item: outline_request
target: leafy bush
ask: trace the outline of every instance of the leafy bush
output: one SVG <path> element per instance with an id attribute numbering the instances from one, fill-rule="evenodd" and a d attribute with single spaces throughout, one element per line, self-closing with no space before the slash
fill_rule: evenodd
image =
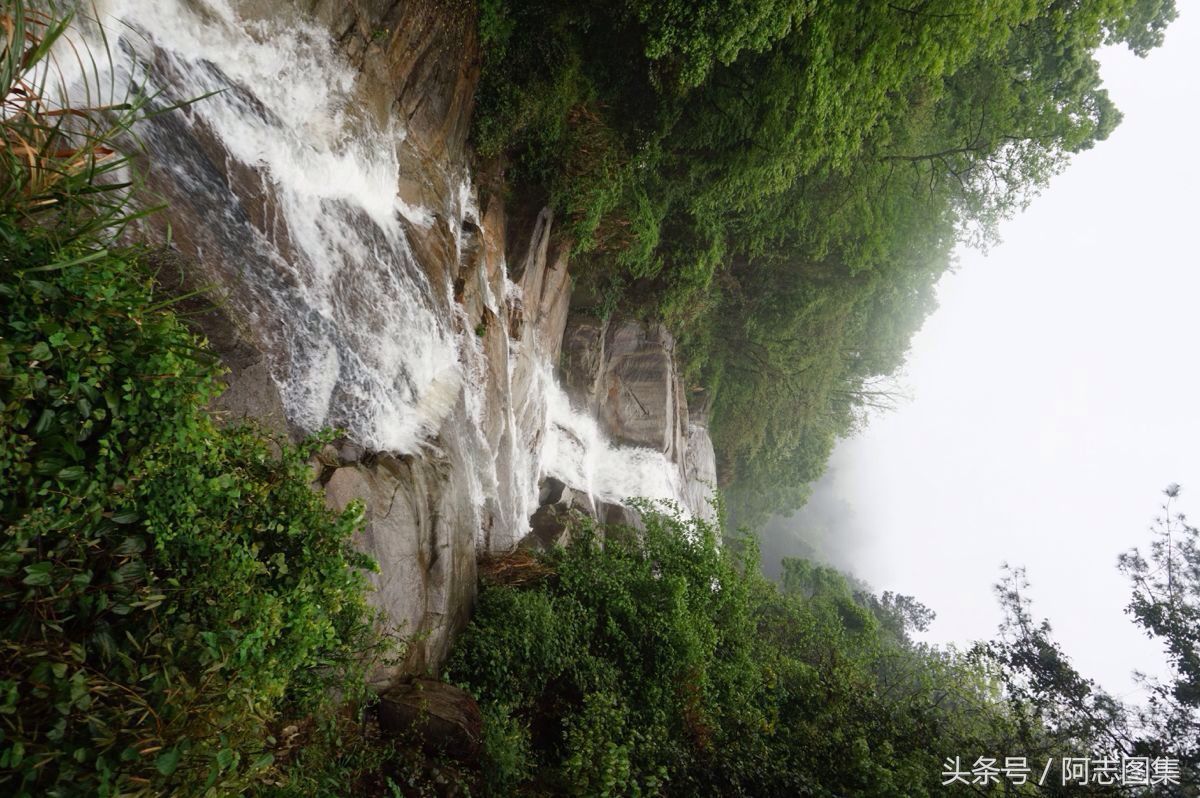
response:
<path id="1" fill-rule="evenodd" d="M 7 664 L 3 670 L 6 764 L 29 768 L 22 776 L 29 785 L 81 784 L 128 789 L 139 777 L 170 784 L 221 782 L 269 762 L 267 727 L 284 698 L 307 710 L 351 673 L 371 629 L 364 602 L 365 582 L 355 571 L 369 564 L 348 546 L 362 509 L 333 517 L 310 487 L 305 448 L 281 447 L 251 428 L 218 430 L 204 410 L 217 369 L 178 320 L 153 306 L 146 279 L 126 256 L 110 254 L 85 264 L 39 272 L 8 262 L 0 287 L 12 310 L 4 321 L 0 352 L 3 556 L 0 573 Z"/>
<path id="2" fill-rule="evenodd" d="M 118 159 L 110 137 L 137 116 L 137 100 L 103 112 L 53 107 L 35 69 L 67 23 L 29 13 L 19 1 L 5 3 L 4 99 L 0 239 L 0 545 L 0 791 L 11 796 L 233 795 L 262 778 L 283 779 L 273 762 L 282 718 L 333 719 L 336 702 L 360 694 L 366 660 L 377 643 L 362 570 L 372 565 L 349 541 L 361 522 L 361 506 L 333 515 L 311 488 L 307 457 L 320 440 L 295 448 L 249 427 L 219 429 L 204 409 L 217 390 L 218 363 L 168 309 L 134 250 L 114 247 L 116 233 L 127 220 L 128 186 L 111 181 Z"/>
<path id="3" fill-rule="evenodd" d="M 539 581 L 516 584 L 484 581 L 474 618 L 453 653 L 447 674 L 476 695 L 485 711 L 486 750 L 494 794 L 619 796 L 636 795 L 753 795 L 834 794 L 912 796 L 942 793 L 939 755 L 977 737 L 993 740 L 1004 727 L 1004 715 L 992 698 L 987 677 L 965 661 L 917 647 L 907 639 L 905 616 L 891 610 L 895 602 L 869 601 L 832 570 L 797 561 L 789 562 L 782 589 L 766 581 L 757 570 L 757 552 L 749 539 L 720 546 L 714 526 L 660 512 L 647 512 L 644 541 L 604 535 L 580 518 L 571 545 L 547 555 L 543 564 L 552 571 Z"/>

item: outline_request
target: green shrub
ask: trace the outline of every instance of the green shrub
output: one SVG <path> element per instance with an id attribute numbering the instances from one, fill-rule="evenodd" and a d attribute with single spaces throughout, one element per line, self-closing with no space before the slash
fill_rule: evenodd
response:
<path id="1" fill-rule="evenodd" d="M 475 616 L 453 653 L 447 674 L 478 697 L 485 715 L 485 766 L 492 794 L 615 796 L 658 795 L 703 796 L 829 795 L 896 796 L 947 795 L 938 778 L 941 752 L 996 739 L 1005 721 L 985 678 L 969 662 L 911 645 L 902 616 L 855 590 L 835 570 L 790 560 L 780 589 L 758 573 L 756 548 L 749 539 L 719 544 L 715 526 L 646 509 L 644 540 L 600 535 L 581 519 L 570 547 L 547 554 L 541 565 L 551 571 L 539 581 L 483 583 Z"/>
<path id="2" fill-rule="evenodd" d="M 361 505 L 333 515 L 313 490 L 307 458 L 320 440 L 293 448 L 249 427 L 219 429 L 204 408 L 216 392 L 220 366 L 156 294 L 136 250 L 114 248 L 115 235 L 126 220 L 127 186 L 98 181 L 117 162 L 110 137 L 129 117 L 74 109 L 67 113 L 30 98 L 28 75 L 65 24 L 26 12 L 22 4 L 8 2 L 1 13 L 9 36 L 3 58 L 8 107 L 24 109 L 0 122 L 5 144 L 0 190 L 0 450 L 0 792 L 11 796 L 234 795 L 260 779 L 286 781 L 275 732 L 286 717 L 329 723 L 338 704 L 361 693 L 364 667 L 377 641 L 362 571 L 372 564 L 349 545 L 362 517 Z"/>
<path id="3" fill-rule="evenodd" d="M 350 548 L 349 538 L 361 522 L 361 506 L 333 516 L 309 487 L 311 447 L 278 446 L 253 428 L 218 429 L 203 408 L 214 392 L 217 366 L 177 319 L 155 305 L 149 282 L 128 253 L 108 253 L 85 264 L 36 272 L 44 263 L 5 262 L 0 288 L 9 310 L 0 325 L 0 517 L 0 612 L 6 656 L 0 670 L 0 715 L 6 768 L 16 772 L 15 794 L 135 791 L 141 781 L 178 790 L 212 784 L 220 795 L 270 761 L 269 726 L 285 702 L 304 713 L 320 705 L 331 687 L 358 684 L 360 649 L 372 645 L 362 569 L 370 564 Z"/>
<path id="4" fill-rule="evenodd" d="M 484 708 L 484 777 L 492 792 L 496 794 L 509 794 L 531 776 L 530 733 L 528 726 L 515 716 L 510 707 L 500 704 L 491 704 Z"/>
<path id="5" fill-rule="evenodd" d="M 528 729 L 529 761 L 522 766 L 547 791 L 586 795 L 657 794 L 669 772 L 675 776 L 693 765 L 697 749 L 714 744 L 707 736 L 725 701 L 741 693 L 740 712 L 746 708 L 745 698 L 763 685 L 745 659 L 751 630 L 749 582 L 740 575 L 741 561 L 720 552 L 712 528 L 655 514 L 649 524 L 644 550 L 637 543 L 600 542 L 589 525 L 583 523 L 572 546 L 549 557 L 554 575 L 528 589 L 485 584 L 473 621 L 453 654 L 448 673 L 478 695 L 489 718 L 504 718 L 485 725 L 489 758 L 499 749 L 511 757 L 511 738 L 515 729 Z M 507 761 L 500 769 L 519 775 L 520 770 Z"/>

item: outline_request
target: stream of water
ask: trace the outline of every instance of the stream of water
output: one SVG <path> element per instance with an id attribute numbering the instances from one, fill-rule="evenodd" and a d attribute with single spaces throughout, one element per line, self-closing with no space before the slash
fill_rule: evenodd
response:
<path id="1" fill-rule="evenodd" d="M 443 208 L 413 207 L 397 196 L 402 167 L 396 153 L 407 134 L 400 120 L 372 118 L 356 100 L 356 74 L 334 48 L 325 30 L 286 13 L 286 21 L 244 16 L 227 0 L 109 0 L 96 8 L 108 42 L 99 41 L 94 25 L 87 36 L 92 53 L 111 53 L 89 82 L 121 92 L 140 89 L 158 108 L 200 97 L 204 99 L 141 123 L 137 132 L 147 151 L 152 186 L 167 187 L 175 236 L 216 267 L 216 279 L 231 290 L 229 300 L 266 350 L 290 420 L 305 431 L 337 426 L 370 449 L 418 455 L 435 447 L 465 473 L 466 503 L 500 516 L 494 526 L 508 531 L 484 543 L 503 548 L 522 535 L 536 506 L 539 480 L 548 474 L 609 501 L 638 496 L 684 502 L 678 467 L 654 450 L 612 446 L 593 419 L 573 409 L 532 336 L 509 341 L 505 433 L 495 445 L 482 432 L 481 370 L 487 367 L 477 338 L 456 314 L 449 277 L 440 285 L 428 276 L 457 270 L 425 268 L 414 255 L 410 237 L 442 218 L 455 231 L 479 226 L 475 194 L 468 173 L 450 175 Z M 499 316 L 505 297 L 487 296 Z"/>

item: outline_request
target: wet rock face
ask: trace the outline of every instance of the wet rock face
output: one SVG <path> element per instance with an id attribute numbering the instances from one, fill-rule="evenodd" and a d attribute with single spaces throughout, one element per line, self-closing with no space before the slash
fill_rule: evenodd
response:
<path id="1" fill-rule="evenodd" d="M 341 51 L 362 74 L 361 88 L 367 108 L 381 119 L 394 112 L 405 122 L 408 142 L 431 162 L 461 162 L 465 156 L 480 62 L 473 3 L 438 0 L 290 0 L 297 9 L 323 23 L 330 30 Z"/>
<path id="2" fill-rule="evenodd" d="M 713 445 L 708 433 L 708 403 L 702 394 L 688 397 L 676 364 L 675 341 L 663 325 L 622 318 L 602 320 L 584 313 L 572 312 L 565 324 L 560 362 L 563 382 L 573 405 L 596 416 L 605 434 L 618 443 L 651 448 L 664 454 L 678 469 L 686 504 L 693 512 L 710 519 L 715 517 L 708 500 L 717 482 Z M 614 504 L 612 509 L 594 514 L 603 522 L 622 523 L 636 527 L 637 513 Z"/>
<path id="3" fill-rule="evenodd" d="M 479 337 L 481 353 L 460 352 L 460 363 L 468 379 L 486 381 L 484 409 L 469 407 L 469 397 L 460 395 L 419 452 L 406 456 L 371 451 L 353 439 L 328 448 L 313 463 L 314 488 L 324 490 L 330 507 L 340 510 L 357 498 L 366 504 L 366 526 L 357 543 L 381 565 L 369 597 L 401 635 L 416 636 L 405 661 L 396 669 L 375 674 L 378 683 L 439 668 L 456 631 L 465 625 L 474 598 L 476 547 L 508 546 L 525 531 L 529 512 L 511 498 L 521 493 L 519 457 L 534 421 L 509 412 L 531 377 L 510 380 L 508 322 L 523 293 L 529 299 L 519 314 L 532 319 L 528 334 L 550 329 L 566 312 L 565 262 L 558 264 L 560 275 L 546 276 L 551 219 L 547 213 L 532 237 L 527 230 L 514 238 L 530 250 L 524 274 L 538 285 L 510 294 L 506 289 L 505 219 L 498 202 L 481 219 L 471 206 L 467 140 L 479 62 L 472 5 L 418 0 L 246 0 L 238 4 L 239 16 L 276 23 L 309 17 L 323 24 L 357 75 L 344 115 L 350 131 L 378 131 L 378 148 L 396 156 L 399 199 L 421 213 L 397 216 L 407 250 L 430 288 L 423 297 L 429 310 L 461 336 Z M 281 211 L 277 185 L 264 166 L 232 158 L 225 139 L 199 115 L 163 114 L 148 159 L 150 191 L 168 200 L 170 210 L 153 218 L 142 235 L 164 241 L 168 223 L 180 280 L 175 293 L 212 289 L 203 302 L 229 310 L 195 318 L 230 371 L 225 392 L 212 406 L 219 419 L 257 419 L 271 434 L 301 436 L 297 420 L 288 417 L 278 384 L 289 377 L 287 325 L 277 306 L 260 300 L 261 294 L 305 294 L 288 265 L 305 257 Z M 344 223 L 382 258 L 365 258 L 364 268 L 386 259 L 392 245 L 371 234 L 373 222 L 337 203 L 320 208 L 328 227 Z M 354 287 L 366 283 L 363 268 L 337 273 L 347 289 L 336 293 L 352 322 L 338 329 L 368 328 L 381 322 Z M 161 46 L 146 46 L 147 67 L 157 85 L 186 85 L 185 69 Z M 252 85 L 232 86 L 248 113 L 263 113 Z M 471 460 L 476 452 L 497 465 L 494 486 Z M 286 321 L 302 331 L 326 320 L 316 314 Z M 563 306 L 556 313 L 540 305 L 542 294 Z M 406 262 L 397 279 L 416 281 Z"/>
<path id="4" fill-rule="evenodd" d="M 687 408 L 682 385 L 675 364 L 674 339 L 663 325 L 630 319 L 599 320 L 584 314 L 571 314 L 565 326 L 562 363 L 567 391 L 573 402 L 596 414 L 605 433 L 616 443 L 653 448 L 679 463 L 685 451 Z"/>
<path id="5" fill-rule="evenodd" d="M 258 424 L 264 431 L 283 440 L 289 437 L 289 427 L 279 390 L 272 378 L 267 357 L 254 345 L 251 333 L 211 295 L 205 293 L 199 270 L 193 261 L 172 250 L 162 249 L 148 256 L 161 290 L 168 295 L 182 297 L 173 306 L 194 333 L 207 339 L 211 351 L 219 357 L 227 371 L 220 377 L 224 390 L 212 402 L 209 409 L 218 422 L 233 424 L 248 421 Z"/>
<path id="6" fill-rule="evenodd" d="M 357 546 L 377 560 L 380 572 L 367 575 L 374 590 L 369 597 L 373 605 L 383 610 L 394 630 L 403 637 L 411 637 L 405 660 L 397 670 L 381 669 L 372 679 L 381 686 L 403 673 L 423 673 L 436 670 L 445 659 L 454 633 L 466 624 L 473 600 L 476 575 L 473 522 L 455 499 L 458 486 L 453 463 L 438 457 L 398 457 L 372 454 L 363 461 L 341 465 L 325 472 L 323 487 L 329 507 L 340 512 L 352 501 L 360 498 L 366 505 L 366 526 L 355 541 Z"/>
<path id="7" fill-rule="evenodd" d="M 559 358 L 570 306 L 571 284 L 568 269 L 569 242 L 551 240 L 553 213 L 548 209 L 542 209 L 533 221 L 531 236 L 521 252 L 516 253 L 510 268 L 521 292 L 519 304 L 510 320 L 510 330 L 517 338 L 532 336 L 539 342 L 541 351 L 551 363 Z"/>
<path id="8" fill-rule="evenodd" d="M 604 360 L 605 354 L 604 339 L 607 326 L 606 322 L 586 314 L 572 313 L 567 320 L 562 343 L 560 362 L 563 385 L 573 406 L 583 409 L 593 410 L 601 390 L 599 383 L 604 371 Z"/>
<path id="9" fill-rule="evenodd" d="M 399 168 L 398 197 L 411 207 L 434 209 L 432 223 L 427 227 L 409 225 L 409 244 L 434 286 L 453 281 L 459 243 L 473 232 L 457 229 L 459 224 L 439 210 L 453 206 L 470 170 L 469 136 L 480 62 L 473 3 L 437 0 L 289 0 L 301 13 L 312 17 L 329 29 L 340 51 L 359 72 L 356 87 L 359 107 L 383 130 L 391 119 L 403 125 L 399 141 L 380 141 L 381 147 L 394 146 Z"/>
<path id="10" fill-rule="evenodd" d="M 698 416 L 693 414 L 687 428 L 686 444 L 687 454 L 684 464 L 684 493 L 688 506 L 705 509 L 704 515 L 711 520 L 715 517 L 715 510 L 710 504 L 714 489 L 718 486 L 716 459 L 713 443 L 707 425 L 707 416 Z"/>
<path id="11" fill-rule="evenodd" d="M 356 498 L 365 501 L 367 525 L 356 544 L 378 562 L 381 572 L 370 575 L 373 605 L 383 610 L 401 635 L 414 637 L 404 663 L 373 675 L 380 688 L 406 675 L 435 672 L 444 662 L 456 633 L 466 625 L 475 596 L 477 554 L 510 548 L 525 533 L 527 520 L 536 507 L 506 506 L 506 502 L 520 500 L 530 447 L 540 444 L 534 432 L 541 422 L 532 404 L 534 371 L 547 351 L 557 355 L 571 295 L 564 250 L 550 243 L 552 217 L 547 210 L 538 215 L 532 230 L 512 245 L 521 264 L 514 290 L 508 281 L 507 224 L 501 203 L 490 201 L 477 229 L 464 238 L 461 260 L 442 261 L 456 268 L 453 302 L 480 346 L 473 378 L 483 380 L 482 405 L 474 422 L 461 401 L 443 425 L 443 433 L 417 456 L 398 456 L 367 451 L 353 441 L 341 441 L 320 464 L 320 487 L 332 509 L 340 510 Z M 477 489 L 471 486 L 470 448 L 482 445 L 496 456 L 497 497 L 485 500 L 482 510 L 473 505 Z M 589 498 L 564 487 L 570 507 L 591 511 Z M 463 439 L 454 433 L 478 422 L 483 440 Z M 549 545 L 566 540 L 544 523 L 540 528 Z"/>
<path id="12" fill-rule="evenodd" d="M 314 489 L 323 490 L 330 508 L 339 512 L 357 498 L 366 505 L 366 525 L 355 544 L 380 564 L 380 572 L 367 575 L 373 589 L 368 600 L 387 614 L 391 630 L 414 639 L 401 666 L 373 673 L 373 681 L 382 688 L 399 675 L 436 670 L 445 659 L 454 633 L 466 624 L 474 597 L 476 574 L 474 518 L 460 498 L 470 494 L 461 465 L 455 462 L 452 447 L 419 457 L 400 457 L 369 452 L 355 441 L 343 440 L 328 446 L 312 460 Z M 209 407 L 219 422 L 254 421 L 269 435 L 296 440 L 303 436 L 288 423 L 280 395 L 267 366 L 265 355 L 252 344 L 243 324 L 210 296 L 195 294 L 202 270 L 191 260 L 167 249 L 152 256 L 162 290 L 183 298 L 175 305 L 196 333 L 204 336 L 227 368 L 224 391 Z"/>
<path id="13" fill-rule="evenodd" d="M 641 323 L 633 320 L 620 320 L 610 324 L 605 340 L 605 366 L 601 379 L 599 401 L 599 416 L 602 426 L 615 441 L 629 445 L 650 447 L 663 452 L 674 460 L 682 456 L 681 425 L 681 410 L 687 411 L 681 400 L 681 384 L 675 369 L 673 339 L 662 325 Z"/>

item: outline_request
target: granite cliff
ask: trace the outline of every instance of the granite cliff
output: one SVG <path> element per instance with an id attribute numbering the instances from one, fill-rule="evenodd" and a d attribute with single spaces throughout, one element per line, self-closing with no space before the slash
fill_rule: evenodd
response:
<path id="1" fill-rule="evenodd" d="M 612 521 L 637 522 L 621 501 L 640 495 L 674 501 L 705 515 L 716 469 L 701 402 L 689 398 L 676 367 L 673 339 L 663 326 L 620 316 L 598 320 L 571 306 L 570 243 L 557 235 L 551 210 L 508 212 L 501 168 L 475 163 L 468 136 L 480 58 L 473 17 L 463 5 L 434 2 L 248 2 L 237 5 L 127 2 L 114 4 L 114 13 L 139 22 L 123 45 L 131 74 L 141 71 L 165 101 L 220 93 L 156 118 L 143 134 L 149 187 L 168 203 L 143 234 L 162 243 L 163 280 L 205 293 L 192 318 L 229 367 L 228 388 L 213 410 L 232 423 L 248 417 L 292 439 L 329 425 L 345 432 L 313 461 L 314 485 L 335 509 L 361 498 L 368 520 L 359 544 L 379 561 L 373 600 L 412 642 L 406 661 L 378 679 L 436 671 L 471 610 L 479 555 L 514 548 L 533 528 L 546 538 L 546 519 L 569 507 Z"/>

